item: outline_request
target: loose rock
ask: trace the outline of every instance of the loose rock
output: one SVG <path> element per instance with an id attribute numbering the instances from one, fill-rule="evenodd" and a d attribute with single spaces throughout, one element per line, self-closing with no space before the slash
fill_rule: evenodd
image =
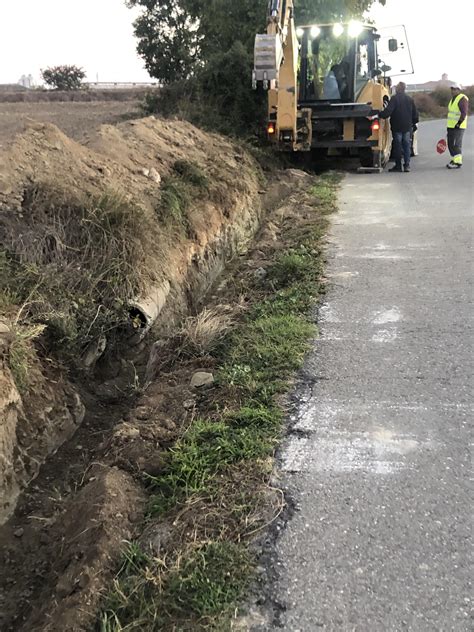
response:
<path id="1" fill-rule="evenodd" d="M 198 371 L 193 375 L 190 383 L 192 387 L 197 388 L 202 388 L 207 386 L 211 386 L 214 382 L 214 378 L 212 373 L 202 371 Z"/>
<path id="2" fill-rule="evenodd" d="M 149 172 L 149 176 L 147 176 L 157 184 L 160 184 L 161 182 L 161 177 L 160 175 L 155 168 L 151 168 Z"/>

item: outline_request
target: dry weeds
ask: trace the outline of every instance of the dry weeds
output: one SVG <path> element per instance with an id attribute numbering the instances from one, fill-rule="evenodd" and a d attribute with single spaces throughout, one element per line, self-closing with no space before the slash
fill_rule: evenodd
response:
<path id="1" fill-rule="evenodd" d="M 197 316 L 188 318 L 185 322 L 180 332 L 183 339 L 183 345 L 187 350 L 200 355 L 204 355 L 213 351 L 234 323 L 233 311 L 230 306 L 220 305 L 210 309 L 205 308 Z"/>

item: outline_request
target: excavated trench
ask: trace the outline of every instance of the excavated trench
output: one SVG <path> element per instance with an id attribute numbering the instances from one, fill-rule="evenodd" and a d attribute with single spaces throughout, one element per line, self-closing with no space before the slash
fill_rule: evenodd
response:
<path id="1" fill-rule="evenodd" d="M 115 126 L 104 126 L 84 144 L 77 144 L 52 125 L 35 123 L 6 150 L 0 153 L 0 242 L 7 255 L 0 257 L 0 289 L 2 293 L 0 321 L 2 368 L 0 375 L 0 524 L 8 517 L 22 488 L 35 478 L 42 462 L 76 431 L 84 417 L 84 408 L 76 387 L 72 385 L 62 367 L 65 352 L 82 373 L 92 377 L 93 392 L 101 399 L 115 398 L 137 380 L 135 361 L 140 361 L 144 335 L 156 324 L 156 336 L 173 329 L 174 323 L 190 309 L 228 259 L 241 251 L 258 227 L 262 210 L 258 168 L 250 156 L 241 148 L 227 140 L 201 132 L 185 122 L 163 122 L 152 117 Z M 108 324 L 103 305 L 116 303 L 116 296 L 137 317 L 131 331 L 119 333 L 112 342 L 107 339 L 107 330 L 119 331 L 114 323 Z M 81 334 L 91 339 L 86 348 L 62 348 L 55 358 L 49 353 L 57 338 L 74 340 L 81 333 L 78 312 L 85 324 Z M 35 355 L 22 343 L 39 335 L 43 321 L 48 323 L 49 340 L 45 346 L 40 340 Z M 203 182 L 199 189 L 187 180 L 197 173 Z M 28 383 L 28 394 L 21 397 L 17 387 Z M 15 297 L 26 276 L 28 282 L 22 296 Z M 176 171 L 178 164 L 189 168 L 191 176 Z M 8 353 L 16 379 L 16 386 L 8 369 Z M 93 329 L 97 322 L 102 324 L 95 334 Z M 16 343 L 16 357 L 11 356 Z"/>
<path id="2" fill-rule="evenodd" d="M 195 213 L 195 237 L 192 243 L 172 246 L 158 269 L 169 272 L 164 279 L 154 274 L 155 281 L 130 308 L 132 317 L 139 317 L 138 333 L 123 344 L 104 352 L 99 343 L 89 354 L 86 378 L 70 383 L 61 368 L 37 366 L 36 395 L 22 400 L 2 359 L 2 426 L 4 517 L 8 518 L 0 531 L 1 564 L 0 593 L 0 628 L 4 630 L 90 630 L 105 587 L 110 580 L 124 541 L 134 538 L 142 527 L 146 500 L 141 481 L 143 471 L 156 476 L 162 471 L 164 454 L 177 438 L 180 426 L 193 418 L 196 393 L 189 383 L 196 369 L 206 370 L 206 360 L 185 363 L 178 372 L 167 372 L 171 352 L 163 342 L 178 327 L 183 318 L 204 305 L 205 298 L 232 259 L 246 251 L 264 216 L 305 180 L 301 173 L 287 171 L 264 197 L 253 162 L 225 140 L 232 159 L 223 172 L 214 175 L 224 193 L 219 203 L 201 204 L 191 211 Z M 159 155 L 163 172 L 167 161 L 175 158 L 178 144 L 191 135 L 192 141 L 185 149 L 186 155 L 211 165 L 222 150 L 222 141 L 216 137 L 209 138 L 184 123 L 171 125 L 149 119 L 102 131 L 101 142 L 93 138 L 86 148 L 73 143 L 52 126 L 35 126 L 14 146 L 15 169 L 8 158 L 9 174 L 42 180 L 41 168 L 50 173 L 56 163 L 70 162 L 70 172 L 60 169 L 67 184 L 75 188 L 79 181 L 86 190 L 104 186 L 103 178 L 116 181 L 127 176 L 125 184 L 134 196 L 148 200 L 156 194 L 143 170 L 143 164 L 155 164 Z M 0 205 L 10 213 L 20 196 L 6 176 L 0 179 Z M 233 189 L 231 175 L 238 163 L 241 167 L 239 187 Z M 118 166 L 115 158 L 120 149 L 124 157 Z M 84 180 L 84 172 L 94 167 L 94 173 Z M 149 382 L 145 393 L 137 386 Z M 161 154 L 155 148 L 159 138 Z"/>

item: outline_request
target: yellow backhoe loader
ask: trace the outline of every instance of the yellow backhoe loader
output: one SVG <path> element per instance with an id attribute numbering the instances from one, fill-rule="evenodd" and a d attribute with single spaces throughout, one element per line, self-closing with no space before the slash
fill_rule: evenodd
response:
<path id="1" fill-rule="evenodd" d="M 268 137 L 278 150 L 290 152 L 324 152 L 330 155 L 359 155 L 362 169 L 380 171 L 389 160 L 392 142 L 389 121 L 368 118 L 384 108 L 390 99 L 392 76 L 413 73 L 411 58 L 404 26 L 393 27 L 384 33 L 373 26 L 354 21 L 347 24 L 315 24 L 296 28 L 294 18 L 294 0 L 269 0 L 267 34 L 257 35 L 255 45 L 255 65 L 253 73 L 253 87 L 263 86 L 268 92 Z"/>

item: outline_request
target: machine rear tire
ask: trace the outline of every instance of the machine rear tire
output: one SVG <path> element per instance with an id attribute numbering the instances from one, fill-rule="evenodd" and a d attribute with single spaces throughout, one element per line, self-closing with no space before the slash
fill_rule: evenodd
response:
<path id="1" fill-rule="evenodd" d="M 363 168 L 378 168 L 381 166 L 380 161 L 380 154 L 375 152 L 370 148 L 364 148 L 360 150 L 359 155 L 360 163 Z"/>

